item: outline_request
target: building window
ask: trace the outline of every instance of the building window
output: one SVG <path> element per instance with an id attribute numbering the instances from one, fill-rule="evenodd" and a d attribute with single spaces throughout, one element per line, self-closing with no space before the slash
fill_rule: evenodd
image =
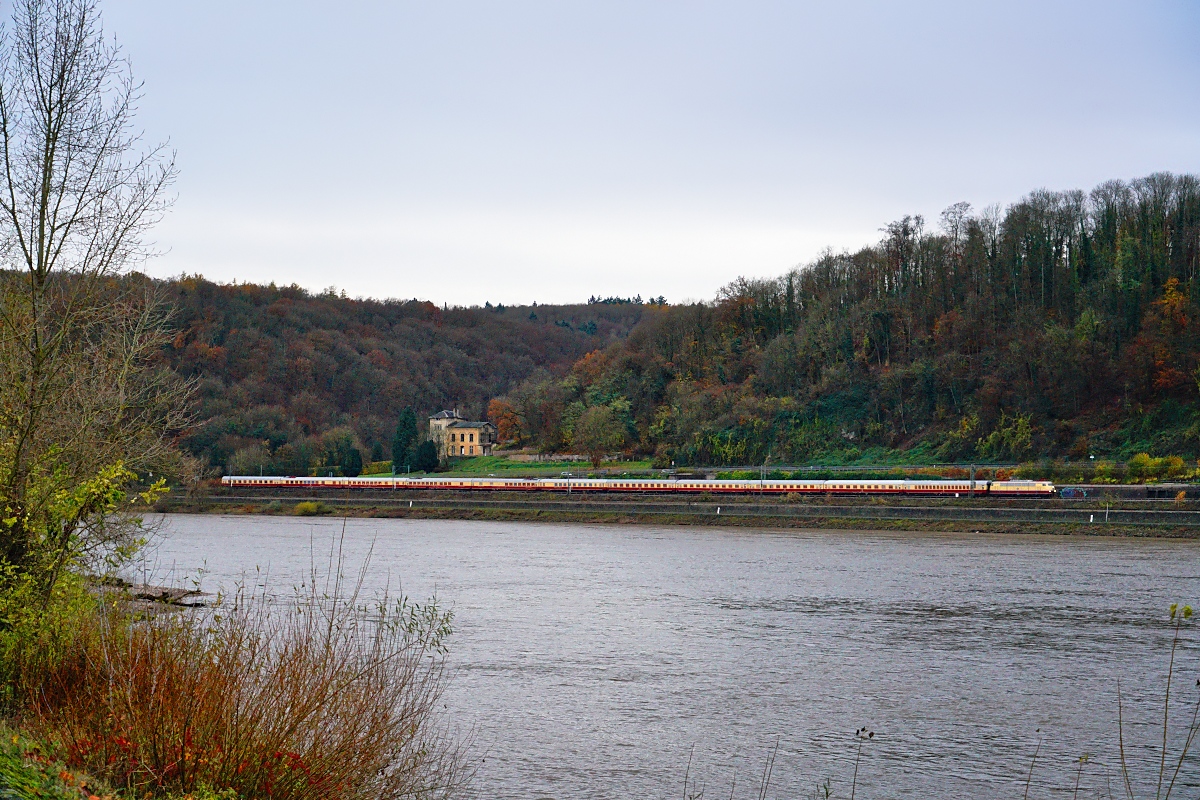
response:
<path id="1" fill-rule="evenodd" d="M 466 454 L 465 453 L 465 448 L 460 446 L 460 455 Z"/>
<path id="2" fill-rule="evenodd" d="M 470 450 L 469 454 L 472 455 L 476 454 L 475 453 L 475 447 L 471 445 L 469 450 Z"/>
<path id="3" fill-rule="evenodd" d="M 474 442 L 475 440 L 475 435 L 476 434 L 472 433 L 469 436 L 469 441 Z"/>

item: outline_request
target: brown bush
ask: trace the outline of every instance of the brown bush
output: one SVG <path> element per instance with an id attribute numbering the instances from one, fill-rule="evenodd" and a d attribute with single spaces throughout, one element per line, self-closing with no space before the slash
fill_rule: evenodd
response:
<path id="1" fill-rule="evenodd" d="M 138 619 L 110 608 L 80 634 L 69 654 L 39 678 L 22 722 L 30 732 L 57 747 L 67 761 L 119 786 L 143 792 L 190 792 L 200 787 L 236 789 L 241 797 L 306 800 L 357 798 L 439 798 L 459 795 L 468 777 L 462 749 L 437 713 L 443 685 L 443 639 L 449 632 L 450 617 L 433 606 L 385 600 L 368 608 L 335 588 L 330 600 L 315 592 L 273 609 L 264 598 L 240 595 L 205 612 Z"/>

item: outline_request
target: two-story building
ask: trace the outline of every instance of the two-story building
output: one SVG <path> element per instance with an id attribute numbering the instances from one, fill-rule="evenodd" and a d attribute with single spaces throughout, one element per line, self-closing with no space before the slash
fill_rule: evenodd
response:
<path id="1" fill-rule="evenodd" d="M 440 458 L 481 456 L 492 454 L 492 448 L 496 441 L 497 428 L 491 423 L 484 421 L 469 421 L 460 416 L 457 410 L 444 410 L 429 418 L 429 438 L 437 445 Z"/>

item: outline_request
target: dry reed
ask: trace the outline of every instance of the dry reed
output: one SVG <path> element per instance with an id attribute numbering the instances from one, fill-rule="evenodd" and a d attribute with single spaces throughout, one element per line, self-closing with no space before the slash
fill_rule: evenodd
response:
<path id="1" fill-rule="evenodd" d="M 39 678 L 22 722 L 28 731 L 56 747 L 70 763 L 136 793 L 191 792 L 201 787 L 234 789 L 243 797 L 282 800 L 350 798 L 445 798 L 462 794 L 469 775 L 462 746 L 438 713 L 444 684 L 442 639 L 449 633 L 449 616 L 435 607 L 385 599 L 369 606 L 359 603 L 357 586 L 347 593 L 339 576 L 327 596 L 314 589 L 274 607 L 261 596 L 249 597 L 243 592 L 205 612 L 137 619 L 110 606 L 82 630 L 69 654 Z"/>

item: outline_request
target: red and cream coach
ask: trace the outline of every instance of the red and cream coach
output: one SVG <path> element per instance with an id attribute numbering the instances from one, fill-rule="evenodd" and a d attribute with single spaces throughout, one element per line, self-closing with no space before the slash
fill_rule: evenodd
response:
<path id="1" fill-rule="evenodd" d="M 221 484 L 232 487 L 325 489 L 496 491 L 608 493 L 662 493 L 850 495 L 906 495 L 955 497 L 980 496 L 1007 497 L 1051 496 L 1056 494 L 1055 484 L 1045 481 L 1000 481 L 916 478 L 897 480 L 848 479 L 844 480 L 733 480 L 598 478 L 561 477 L 553 478 L 441 477 L 437 476 L 413 478 L 400 476 L 316 477 L 224 476 Z"/>

